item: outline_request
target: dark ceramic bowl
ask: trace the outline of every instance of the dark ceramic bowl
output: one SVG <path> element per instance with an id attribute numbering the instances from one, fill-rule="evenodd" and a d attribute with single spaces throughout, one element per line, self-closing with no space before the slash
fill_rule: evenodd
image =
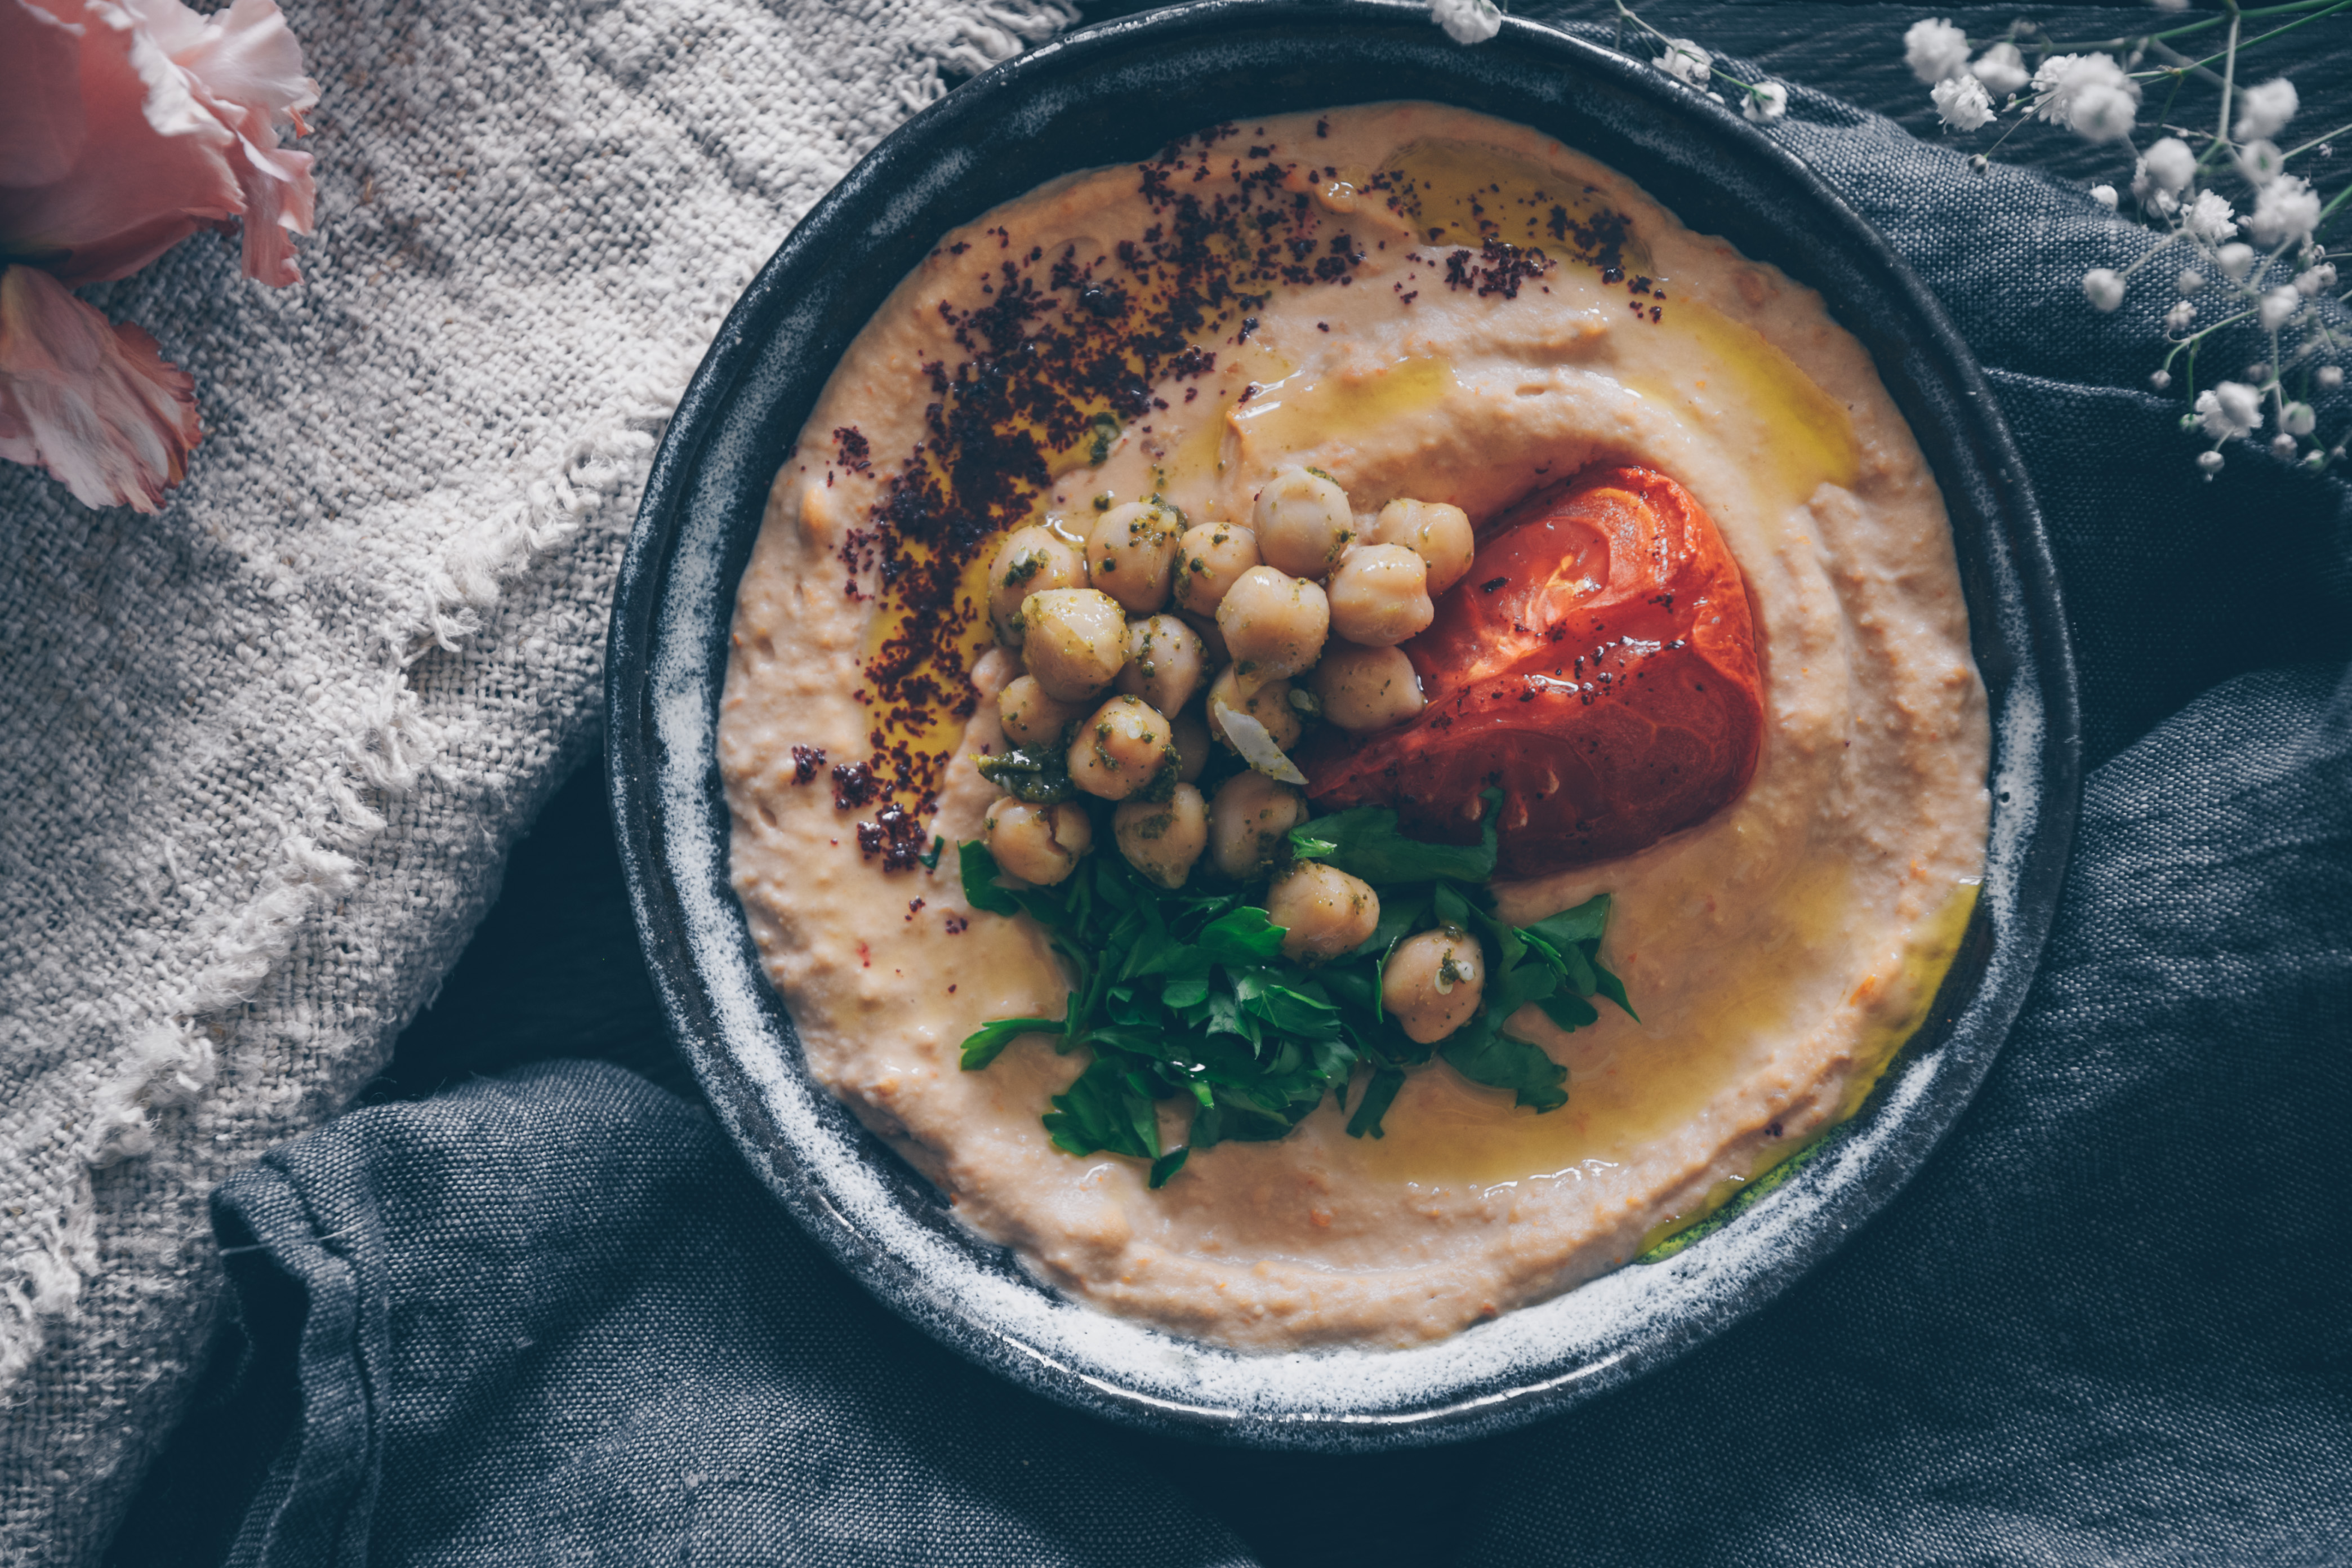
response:
<path id="1" fill-rule="evenodd" d="M 1490 1434 L 1554 1412 L 1673 1359 L 1780 1293 L 1888 1200 L 1927 1157 L 1977 1090 L 2025 995 L 2054 908 L 2078 800 L 2075 685 L 2051 558 L 2021 463 L 1977 366 L 1935 300 L 1880 237 L 1804 166 L 1737 116 L 1644 65 L 1516 19 L 1475 48 L 1449 43 L 1419 3 L 1209 0 L 1087 29 L 962 86 L 887 140 L 800 224 L 736 306 L 677 408 L 653 468 L 617 590 L 608 667 L 611 796 L 644 946 L 671 1022 L 712 1104 L 759 1174 L 808 1233 L 880 1300 L 963 1355 L 1055 1400 L 1139 1426 L 1264 1447 L 1364 1450 Z M 944 231 L 1073 168 L 1143 158 L 1177 136 L 1223 120 L 1390 99 L 1443 100 L 1533 126 L 1632 176 L 1687 223 L 1812 285 L 1870 352 L 1940 481 L 1952 520 L 1994 726 L 1990 858 L 1978 914 L 1929 1022 L 1864 1109 L 1790 1178 L 1694 1246 L 1421 1350 L 1242 1356 L 1060 1300 L 950 1218 L 942 1198 L 807 1077 L 791 1018 L 764 978 L 727 875 L 729 826 L 713 747 L 734 596 L 773 476 L 838 358 L 869 316 Z"/>

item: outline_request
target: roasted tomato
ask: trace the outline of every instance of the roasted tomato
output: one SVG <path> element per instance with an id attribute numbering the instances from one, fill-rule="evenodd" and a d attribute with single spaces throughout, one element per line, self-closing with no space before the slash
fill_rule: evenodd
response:
<path id="1" fill-rule="evenodd" d="M 1738 797 L 1754 774 L 1763 731 L 1760 684 L 1750 608 L 1739 570 L 1710 519 L 1683 487 L 1651 468 L 1622 468 L 1584 476 L 1528 499 L 1489 530 L 1468 575 L 1441 599 L 1430 628 L 1402 645 L 1421 677 L 1428 706 L 1408 725 L 1352 740 L 1328 731 L 1304 758 L 1310 795 L 1321 806 L 1391 805 L 1408 832 L 1438 842 L 1475 842 L 1486 789 L 1502 789 L 1498 871 L 1524 878 L 1630 854 L 1707 817 Z"/>

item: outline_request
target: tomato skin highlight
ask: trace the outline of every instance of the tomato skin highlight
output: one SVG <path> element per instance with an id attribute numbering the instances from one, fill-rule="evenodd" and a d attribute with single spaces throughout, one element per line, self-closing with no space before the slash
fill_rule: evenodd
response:
<path id="1" fill-rule="evenodd" d="M 1467 575 L 1440 600 L 1430 628 L 1402 645 L 1421 678 L 1428 706 L 1411 724 L 1351 740 L 1326 732 L 1303 759 L 1311 798 L 1327 809 L 1375 804 L 1397 809 L 1406 832 L 1435 842 L 1475 842 L 1485 789 L 1502 788 L 1498 875 L 1525 878 L 1628 855 L 1715 815 L 1751 782 L 1762 744 L 1763 717 L 1754 621 L 1741 573 L 1711 520 L 1681 485 L 1652 468 L 1625 467 L 1588 474 L 1528 498 L 1493 524 Z"/>

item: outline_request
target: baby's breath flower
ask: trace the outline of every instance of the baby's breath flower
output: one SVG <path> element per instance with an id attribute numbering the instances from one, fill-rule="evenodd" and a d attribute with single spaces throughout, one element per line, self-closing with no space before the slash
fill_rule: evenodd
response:
<path id="1" fill-rule="evenodd" d="M 2125 281 L 2121 274 L 2111 268 L 2100 268 L 2088 270 L 2084 276 L 2083 286 L 2085 296 L 2094 308 L 2103 312 L 2112 311 L 2119 306 L 2125 297 Z"/>
<path id="2" fill-rule="evenodd" d="M 1984 153 L 1977 153 L 1970 156 L 1967 162 L 1971 172 L 1982 174 L 1988 170 L 1990 160 Z"/>
<path id="3" fill-rule="evenodd" d="M 2281 415 L 2281 426 L 2289 437 L 2307 437 L 2314 433 L 2316 422 L 2315 411 L 2307 403 L 2296 402 L 2286 405 Z"/>
<path id="4" fill-rule="evenodd" d="M 2233 208 L 2228 199 L 2210 190 L 2199 192 L 2193 204 L 2188 208 L 2183 220 L 2189 232 L 2198 238 L 2217 242 L 2231 238 L 2238 232 Z"/>
<path id="5" fill-rule="evenodd" d="M 1465 45 L 1483 42 L 1496 36 L 1501 26 L 1501 13 L 1493 0 L 1431 0 L 1431 13 L 1452 40 Z"/>
<path id="6" fill-rule="evenodd" d="M 2258 387 L 2268 382 L 2271 373 L 2271 367 L 2266 362 L 2257 362 L 2246 367 L 2243 379 Z"/>
<path id="7" fill-rule="evenodd" d="M 2175 303 L 2165 316 L 2165 325 L 2168 331 L 2177 333 L 2186 331 L 2192 324 L 2198 312 L 2195 304 L 2184 300 Z"/>
<path id="8" fill-rule="evenodd" d="M 2197 395 L 2194 405 L 2197 425 L 2209 437 L 2217 441 L 2234 437 L 2246 437 L 2260 427 L 2263 417 L 2259 392 L 2252 386 L 2231 381 L 2225 381 Z"/>
<path id="9" fill-rule="evenodd" d="M 2294 287 L 2306 297 L 2315 297 L 2334 288 L 2337 280 L 2337 270 L 2333 263 L 2324 263 L 2308 268 L 2294 279 Z"/>
<path id="10" fill-rule="evenodd" d="M 2298 444 L 2293 436 L 2282 433 L 2274 437 L 2269 446 L 2273 456 L 2283 460 L 2289 460 L 2294 458 L 2298 449 Z"/>
<path id="11" fill-rule="evenodd" d="M 1486 41 L 1499 33 L 1502 15 L 1493 0 L 1431 0 L 1431 14 L 1453 40 L 1465 45 Z"/>
<path id="12" fill-rule="evenodd" d="M 1931 98 L 1944 124 L 1958 132 L 1973 132 L 1980 129 L 1994 118 L 1990 97 L 1981 82 L 1972 76 L 1961 75 L 1937 81 L 1931 89 Z"/>
<path id="13" fill-rule="evenodd" d="M 2315 381 L 2320 387 L 2326 390 L 2333 390 L 2342 387 L 2346 376 L 2341 366 L 2330 364 L 2319 368 L 2315 374 Z"/>
<path id="14" fill-rule="evenodd" d="M 2137 160 L 2134 193 L 2138 195 L 2140 180 L 2144 178 L 2152 189 L 2175 194 L 2186 188 L 2194 177 L 2197 159 L 2191 149 L 2180 138 L 2168 136 L 2158 140 Z"/>
<path id="15" fill-rule="evenodd" d="M 1778 123 L 1785 117 L 1789 91 L 1783 83 L 1769 80 L 1760 83 L 1748 92 L 1742 104 L 1742 111 L 1746 118 L 1757 123 L 1768 125 Z"/>
<path id="16" fill-rule="evenodd" d="M 2240 97 L 2241 113 L 2234 128 L 2234 137 L 2242 142 L 2273 138 L 2291 120 L 2299 108 L 2298 95 L 2292 82 L 2280 77 L 2242 90 Z"/>
<path id="17" fill-rule="evenodd" d="M 1948 20 L 1920 20 L 1905 33 L 1905 62 L 1921 82 L 1931 86 L 1967 70 L 1969 52 L 1965 32 Z"/>
<path id="18" fill-rule="evenodd" d="M 2166 391 L 2171 384 L 2172 376 L 2168 371 L 2160 368 L 2149 374 L 2148 380 L 2152 387 L 2158 392 Z"/>
<path id="19" fill-rule="evenodd" d="M 2005 41 L 1992 45 L 1968 68 L 1994 94 L 2005 97 L 2021 89 L 2031 79 L 2021 52 L 2015 44 Z"/>
<path id="20" fill-rule="evenodd" d="M 2194 268 L 2185 268 L 2179 273 L 2176 283 L 2178 290 L 2184 295 L 2197 292 L 2205 286 L 2206 280 L 2202 273 Z"/>
<path id="21" fill-rule="evenodd" d="M 2255 259 L 2255 253 L 2251 246 L 2239 242 L 2221 246 L 2215 253 L 2215 258 L 2225 275 L 2233 280 L 2242 280 L 2249 274 Z"/>
<path id="22" fill-rule="evenodd" d="M 2278 286 L 2263 295 L 2258 304 L 2258 314 L 2261 326 L 2266 331 L 2275 331 L 2292 318 L 2302 303 L 2303 296 L 2293 285 Z"/>
<path id="23" fill-rule="evenodd" d="M 2110 212 L 2115 211 L 2118 205 L 2118 194 L 2114 184 L 2101 184 L 2091 187 L 2089 194 L 2095 201 Z"/>
<path id="24" fill-rule="evenodd" d="M 2244 143 L 2236 153 L 2235 161 L 2239 172 L 2252 184 L 2261 188 L 2284 173 L 2284 156 L 2275 143 L 2265 139 Z"/>
<path id="25" fill-rule="evenodd" d="M 2253 237 L 2263 246 L 2275 246 L 2293 238 L 2309 239 L 2320 219 L 2322 202 L 2308 182 L 2294 175 L 2282 175 L 2263 187 L 2247 226 Z"/>
<path id="26" fill-rule="evenodd" d="M 1708 51 L 1694 41 L 1683 38 L 1667 39 L 1665 52 L 1652 62 L 1661 71 L 1695 88 L 1705 88 L 1712 78 L 1712 57 Z"/>
<path id="27" fill-rule="evenodd" d="M 2032 110 L 2045 121 L 2064 124 L 2092 142 L 2110 142 L 2127 136 L 2133 129 L 2141 90 L 2111 55 L 2100 53 L 2051 57 L 2035 71 L 2031 84 L 2036 95 Z"/>
<path id="28" fill-rule="evenodd" d="M 2199 467 L 2209 478 L 2221 469 L 2224 465 L 2223 455 L 2217 450 L 2209 450 L 2199 453 L 2196 460 Z"/>

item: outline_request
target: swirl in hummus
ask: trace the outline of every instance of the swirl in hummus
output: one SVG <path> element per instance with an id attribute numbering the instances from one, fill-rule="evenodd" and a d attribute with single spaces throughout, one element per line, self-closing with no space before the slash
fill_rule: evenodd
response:
<path id="1" fill-rule="evenodd" d="M 949 1194 L 958 1216 L 1076 1299 L 1246 1349 L 1422 1342 L 1576 1285 L 1693 1222 L 1850 1113 L 1927 1012 L 1970 910 L 1986 843 L 1988 720 L 1940 494 L 1868 357 L 1807 289 L 1680 224 L 1624 177 L 1529 130 L 1445 106 L 1400 102 L 1217 127 L 1149 161 L 1062 178 L 945 237 L 855 341 L 779 474 L 739 595 L 719 733 L 736 889 L 817 1077 Z M 1038 1113 L 1085 1064 L 1032 1033 L 982 1071 L 960 1070 L 959 1047 L 985 1020 L 1061 1017 L 1071 980 L 1034 921 L 973 910 L 957 876 L 956 845 L 988 838 L 1000 790 L 978 771 L 1060 701 L 1100 722 L 1088 769 L 1167 754 L 1195 773 L 1216 713 L 1260 712 L 1318 780 L 1419 713 L 1313 686 L 1349 633 L 1411 651 L 1426 616 L 1381 584 L 1423 570 L 1383 531 L 1391 501 L 1459 510 L 1486 545 L 1536 499 L 1609 475 L 1665 476 L 1736 562 L 1752 626 L 1753 770 L 1633 839 L 1587 836 L 1492 887 L 1499 917 L 1519 926 L 1610 894 L 1604 955 L 1638 1006 L 1567 1033 L 1531 1005 L 1508 1022 L 1567 1069 L 1567 1105 L 1540 1115 L 1433 1062 L 1407 1075 L 1375 1140 L 1328 1100 L 1279 1140 L 1205 1147 L 1157 1189 L 1139 1160 L 1066 1154 L 1041 1131 Z M 1325 496 L 1346 498 L 1327 562 L 1298 562 L 1273 588 L 1323 595 L 1329 648 L 1290 677 L 1323 700 L 1250 707 L 1265 674 L 1153 571 L 1182 569 L 1186 529 L 1264 530 L 1269 495 Z M 1215 835 L 1070 834 L 997 805 L 996 842 L 1045 881 L 1060 858 L 1123 855 L 1158 879 L 1218 876 Z M 1041 551 L 1034 598 L 991 579 L 1015 529 L 1066 541 L 1070 562 Z M 1199 679 L 1151 661 L 1192 628 Z M 1129 525 L 1105 563 L 1097 524 Z M 1070 641 L 1020 648 L 1043 626 Z"/>

